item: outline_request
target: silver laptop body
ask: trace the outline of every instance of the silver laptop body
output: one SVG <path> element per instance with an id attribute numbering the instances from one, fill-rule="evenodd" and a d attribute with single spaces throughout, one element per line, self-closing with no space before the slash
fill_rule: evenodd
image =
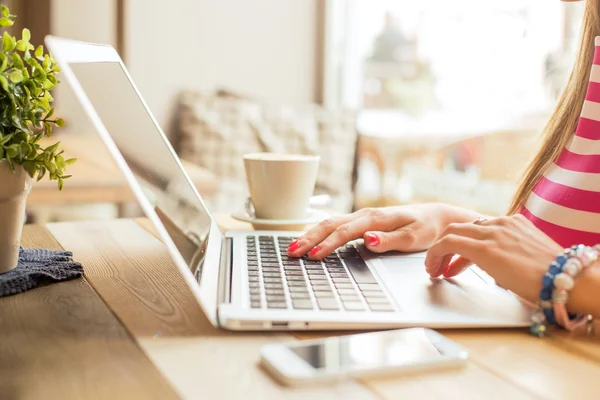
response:
<path id="1" fill-rule="evenodd" d="M 373 255 L 359 242 L 344 246 L 323 262 L 288 259 L 285 253 L 288 244 L 300 232 L 229 232 L 223 235 L 181 165 L 180 161 L 140 94 L 116 51 L 110 46 L 86 43 L 48 36 L 45 42 L 63 70 L 63 77 L 69 84 L 127 180 L 139 203 L 169 251 L 175 264 L 207 316 L 214 325 L 233 330 L 302 330 L 373 329 L 416 326 L 444 328 L 475 327 L 511 327 L 528 325 L 528 311 L 516 297 L 497 286 L 479 268 L 472 268 L 453 280 L 430 279 L 423 268 L 424 254 L 399 254 Z"/>

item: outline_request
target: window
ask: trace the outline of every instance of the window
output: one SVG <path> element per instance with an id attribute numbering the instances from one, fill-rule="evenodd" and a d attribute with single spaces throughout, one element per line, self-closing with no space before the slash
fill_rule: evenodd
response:
<path id="1" fill-rule="evenodd" d="M 370 0 L 333 1 L 328 11 L 328 54 L 324 97 L 329 106 L 341 106 L 361 109 L 358 125 L 363 137 L 361 173 L 369 179 L 359 179 L 358 205 L 369 205 L 369 193 L 380 202 L 446 201 L 496 214 L 505 212 L 519 175 L 537 147 L 538 134 L 553 108 L 568 75 L 576 49 L 583 4 L 543 0 Z M 360 181 L 378 184 L 361 185 Z M 376 172 L 380 179 L 371 179 Z"/>

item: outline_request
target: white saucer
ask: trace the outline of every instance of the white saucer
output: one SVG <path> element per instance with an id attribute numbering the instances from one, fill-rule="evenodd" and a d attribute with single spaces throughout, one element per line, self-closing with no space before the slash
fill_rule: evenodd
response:
<path id="1" fill-rule="evenodd" d="M 231 214 L 232 218 L 241 221 L 251 223 L 256 230 L 274 230 L 297 231 L 301 231 L 308 225 L 317 223 L 329 217 L 329 213 L 325 212 L 325 211 L 309 208 L 307 210 L 307 217 L 302 219 L 287 220 L 265 219 L 257 218 L 248 214 L 247 210 L 243 209 L 236 211 Z"/>

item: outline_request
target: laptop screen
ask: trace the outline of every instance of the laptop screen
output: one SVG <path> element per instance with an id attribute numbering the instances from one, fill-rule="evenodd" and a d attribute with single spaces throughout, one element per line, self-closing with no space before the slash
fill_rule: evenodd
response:
<path id="1" fill-rule="evenodd" d="M 205 258 L 211 226 L 211 219 L 209 213 L 183 173 L 174 154 L 132 85 L 120 64 L 116 62 L 96 62 L 92 63 L 70 63 L 71 68 L 90 101 L 143 190 L 193 274 L 199 279 Z"/>

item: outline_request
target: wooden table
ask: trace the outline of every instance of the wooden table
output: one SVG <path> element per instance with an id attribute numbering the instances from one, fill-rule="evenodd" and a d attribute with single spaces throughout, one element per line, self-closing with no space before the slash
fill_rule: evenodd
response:
<path id="1" fill-rule="evenodd" d="M 43 139 L 49 144 L 59 140 L 67 158 L 78 158 L 77 162 L 69 167 L 68 173 L 74 175 L 66 181 L 62 191 L 58 191 L 56 181 L 51 181 L 47 179 L 35 183 L 28 199 L 28 205 L 55 205 L 105 203 L 114 203 L 122 205 L 136 200 L 120 170 L 98 135 L 94 134 L 68 134 L 52 136 L 51 140 Z M 216 192 L 218 185 L 217 177 L 207 170 L 196 166 L 188 162 L 181 161 L 201 195 L 210 196 Z"/>
<path id="2" fill-rule="evenodd" d="M 466 368 L 424 373 L 393 378 L 349 381 L 330 386 L 289 389 L 276 384 L 258 365 L 260 346 L 268 342 L 313 337 L 311 333 L 233 333 L 214 328 L 206 319 L 171 262 L 164 247 L 151 232 L 146 220 L 115 220 L 103 222 L 58 223 L 45 226 L 25 226 L 23 246 L 70 249 L 84 266 L 86 278 L 51 285 L 0 300 L 0 398 L 125 398 L 280 399 L 531 399 L 597 399 L 600 393 L 600 335 L 587 337 L 581 333 L 571 334 L 561 331 L 545 339 L 532 338 L 525 330 L 460 330 L 443 332 L 470 349 L 470 358 Z"/>

